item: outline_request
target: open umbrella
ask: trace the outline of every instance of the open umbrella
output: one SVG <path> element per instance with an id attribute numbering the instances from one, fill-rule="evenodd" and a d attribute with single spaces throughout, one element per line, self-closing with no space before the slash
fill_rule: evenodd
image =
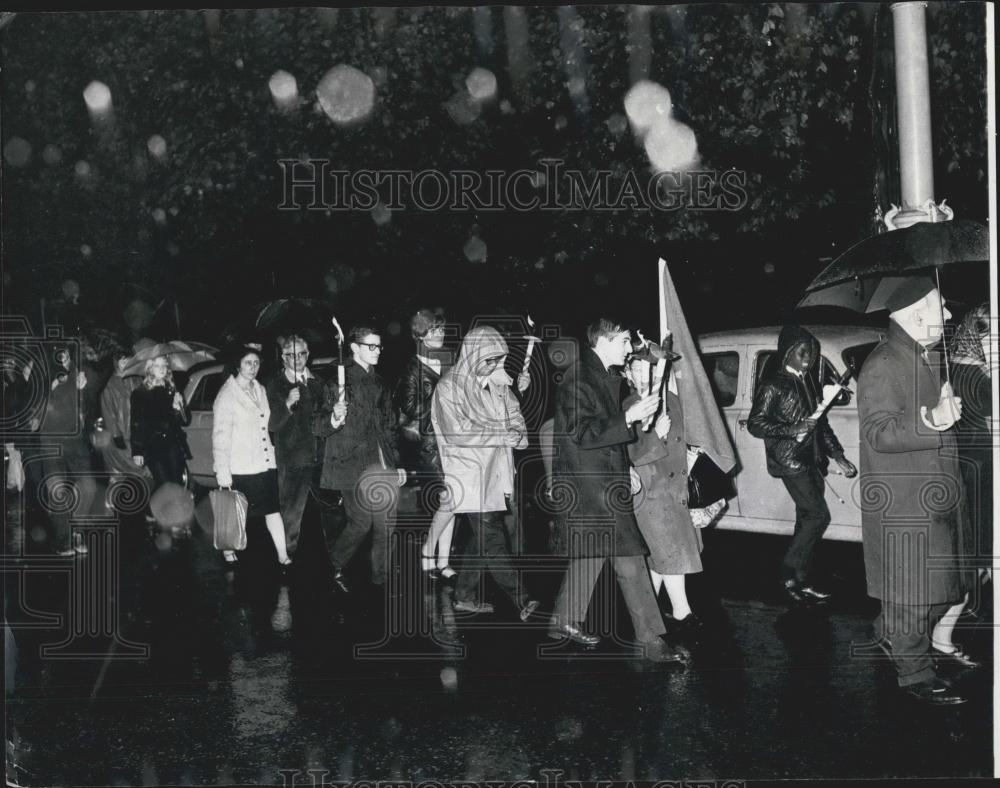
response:
<path id="1" fill-rule="evenodd" d="M 989 261 L 989 230 L 982 224 L 966 220 L 935 222 L 921 222 L 908 227 L 873 236 L 854 245 L 835 260 L 810 283 L 797 307 L 840 306 L 859 312 L 872 312 L 885 308 L 885 300 L 904 277 L 928 274 L 930 270 L 957 263 Z"/>
<path id="2" fill-rule="evenodd" d="M 963 263 L 989 261 L 989 235 L 986 227 L 976 222 L 961 220 L 937 222 L 920 222 L 911 226 L 871 237 L 853 246 L 829 265 L 807 288 L 807 294 L 797 306 L 841 306 L 860 312 L 871 312 L 886 308 L 886 301 L 898 285 L 908 276 L 926 275 L 932 269 L 940 291 L 939 271 L 942 266 Z M 942 337 L 946 379 L 950 382 L 947 341 Z M 942 301 L 941 326 L 945 323 Z"/>
<path id="3" fill-rule="evenodd" d="M 324 341 L 329 341 L 331 337 L 330 321 L 333 314 L 332 306 L 329 302 L 318 299 L 300 298 L 282 298 L 260 305 L 256 309 L 255 328 L 271 337 L 275 337 L 294 333 L 302 337 L 312 345 Z"/>
<path id="4" fill-rule="evenodd" d="M 161 356 L 167 356 L 169 368 L 175 371 L 185 371 L 199 363 L 215 360 L 216 351 L 212 347 L 201 343 L 185 342 L 175 340 L 170 342 L 160 343 L 141 349 L 132 356 L 122 373 L 122 377 L 144 374 L 146 362 Z"/>

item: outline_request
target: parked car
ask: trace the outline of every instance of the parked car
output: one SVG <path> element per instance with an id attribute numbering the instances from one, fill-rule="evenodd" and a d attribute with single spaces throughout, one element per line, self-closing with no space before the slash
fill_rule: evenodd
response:
<path id="1" fill-rule="evenodd" d="M 212 363 L 194 367 L 189 371 L 184 393 L 192 419 L 185 429 L 193 458 L 188 463 L 189 476 L 195 482 L 204 486 L 215 487 L 215 475 L 213 469 L 212 438 L 214 401 L 225 380 L 225 372 L 222 364 Z M 324 380 L 335 377 L 336 358 L 328 357 L 313 358 L 309 365 L 314 374 Z"/>
<path id="2" fill-rule="evenodd" d="M 749 434 L 747 424 L 756 387 L 763 378 L 771 374 L 777 361 L 777 340 L 780 326 L 717 332 L 701 335 L 698 340 L 702 361 L 736 449 L 738 462 L 735 484 L 737 494 L 716 528 L 786 535 L 792 534 L 795 516 L 794 506 L 782 483 L 767 473 L 763 441 Z M 828 412 L 828 420 L 851 462 L 859 465 L 859 424 L 856 400 L 856 376 L 868 355 L 883 338 L 883 333 L 871 327 L 806 325 L 821 343 L 821 358 L 815 369 L 820 386 L 834 382 L 849 366 L 854 373 L 845 392 L 838 397 Z M 824 537 L 834 540 L 861 542 L 861 513 L 858 504 L 858 480 L 831 473 L 827 477 L 827 500 L 833 520 Z"/>

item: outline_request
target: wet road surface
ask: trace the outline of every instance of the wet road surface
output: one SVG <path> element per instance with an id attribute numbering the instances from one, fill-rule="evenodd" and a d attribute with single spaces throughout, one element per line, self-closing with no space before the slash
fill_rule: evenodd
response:
<path id="1" fill-rule="evenodd" d="M 281 784 L 283 777 L 308 785 L 307 769 L 321 770 L 329 780 L 543 780 L 548 769 L 568 780 L 738 779 L 991 776 L 992 608 L 983 602 L 955 638 L 989 665 L 957 680 L 971 702 L 948 709 L 926 708 L 898 693 L 890 668 L 864 651 L 876 605 L 865 596 L 860 546 L 824 542 L 818 574 L 838 596 L 826 612 L 789 612 L 772 586 L 784 541 L 769 536 L 707 532 L 703 574 L 690 578 L 690 596 L 706 625 L 698 638 L 683 638 L 693 657 L 687 670 L 644 663 L 610 637 L 594 653 L 567 648 L 545 637 L 546 617 L 522 625 L 488 585 L 497 614 L 477 617 L 451 612 L 449 585 L 431 583 L 418 569 L 422 517 L 402 514 L 399 535 L 399 569 L 383 593 L 366 584 L 364 560 L 351 564 L 352 596 L 335 596 L 315 510 L 310 507 L 294 566 L 287 578 L 278 571 L 262 523 L 250 521 L 250 544 L 237 571 L 226 571 L 206 532 L 196 525 L 190 538 L 150 537 L 140 515 L 82 527 L 92 547 L 89 556 L 66 560 L 30 554 L 31 510 L 24 530 L 8 505 L 5 603 L 17 651 L 13 666 L 8 646 L 8 738 L 8 776 L 23 785 Z M 630 623 L 607 573 L 598 586 L 611 604 L 592 606 L 590 631 L 630 635 Z M 525 582 L 548 610 L 560 579 L 558 560 L 524 557 Z M 525 545 L 544 544 L 545 534 L 527 517 Z M 105 566 L 118 566 L 118 580 L 103 579 Z M 101 634 L 103 620 L 119 622 Z"/>

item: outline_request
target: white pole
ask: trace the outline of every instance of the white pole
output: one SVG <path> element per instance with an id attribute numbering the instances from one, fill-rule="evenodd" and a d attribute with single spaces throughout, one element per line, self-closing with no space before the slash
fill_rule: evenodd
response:
<path id="1" fill-rule="evenodd" d="M 926 2 L 896 2 L 890 7 L 893 15 L 895 74 L 897 98 L 897 124 L 899 139 L 902 207 L 888 212 L 885 223 L 892 229 L 904 228 L 920 221 L 938 221 L 951 219 L 951 211 L 944 206 L 936 206 L 934 202 L 934 188 L 928 53 L 925 14 Z"/>

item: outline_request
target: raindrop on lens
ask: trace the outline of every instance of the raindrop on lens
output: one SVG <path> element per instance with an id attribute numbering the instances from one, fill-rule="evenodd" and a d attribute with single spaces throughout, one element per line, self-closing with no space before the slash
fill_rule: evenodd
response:
<path id="1" fill-rule="evenodd" d="M 106 113 L 111 109 L 112 101 L 111 91 L 106 84 L 95 80 L 90 83 L 85 89 L 83 93 L 84 99 L 89 111 L 94 115 L 102 115 Z"/>
<path id="2" fill-rule="evenodd" d="M 3 152 L 4 158 L 8 164 L 14 167 L 22 167 L 27 165 L 30 160 L 32 151 L 32 147 L 30 143 L 22 138 L 18 137 L 11 137 L 4 147 Z"/>
<path id="3" fill-rule="evenodd" d="M 286 71 L 282 70 L 278 70 L 271 77 L 269 81 L 269 88 L 274 101 L 276 105 L 279 109 L 289 109 L 296 105 L 298 101 L 298 95 L 297 82 L 294 76 Z"/>
<path id="4" fill-rule="evenodd" d="M 698 161 L 697 140 L 692 129 L 679 121 L 668 119 L 654 125 L 647 135 L 644 144 L 645 151 L 655 170 L 659 172 L 691 169 Z"/>
<path id="5" fill-rule="evenodd" d="M 327 72 L 321 80 L 317 88 L 318 103 L 329 118 L 338 125 L 346 125 L 362 120 L 370 114 L 374 106 L 375 96 L 375 87 L 371 78 L 361 71 L 349 65 L 339 64 Z"/>
<path id="6" fill-rule="evenodd" d="M 471 97 L 480 102 L 489 100 L 495 97 L 497 92 L 497 80 L 494 74 L 490 71 L 483 68 L 477 67 L 466 77 L 465 84 L 467 89 Z"/>
<path id="7" fill-rule="evenodd" d="M 151 154 L 158 159 L 162 159 L 166 155 L 167 149 L 166 143 L 163 137 L 157 134 L 153 134 L 147 141 L 147 148 Z"/>
<path id="8" fill-rule="evenodd" d="M 634 128 L 636 133 L 640 135 L 645 134 L 656 122 L 671 118 L 672 101 L 668 90 L 663 86 L 649 80 L 640 80 L 633 85 L 626 95 L 624 103 L 626 113 Z"/>

